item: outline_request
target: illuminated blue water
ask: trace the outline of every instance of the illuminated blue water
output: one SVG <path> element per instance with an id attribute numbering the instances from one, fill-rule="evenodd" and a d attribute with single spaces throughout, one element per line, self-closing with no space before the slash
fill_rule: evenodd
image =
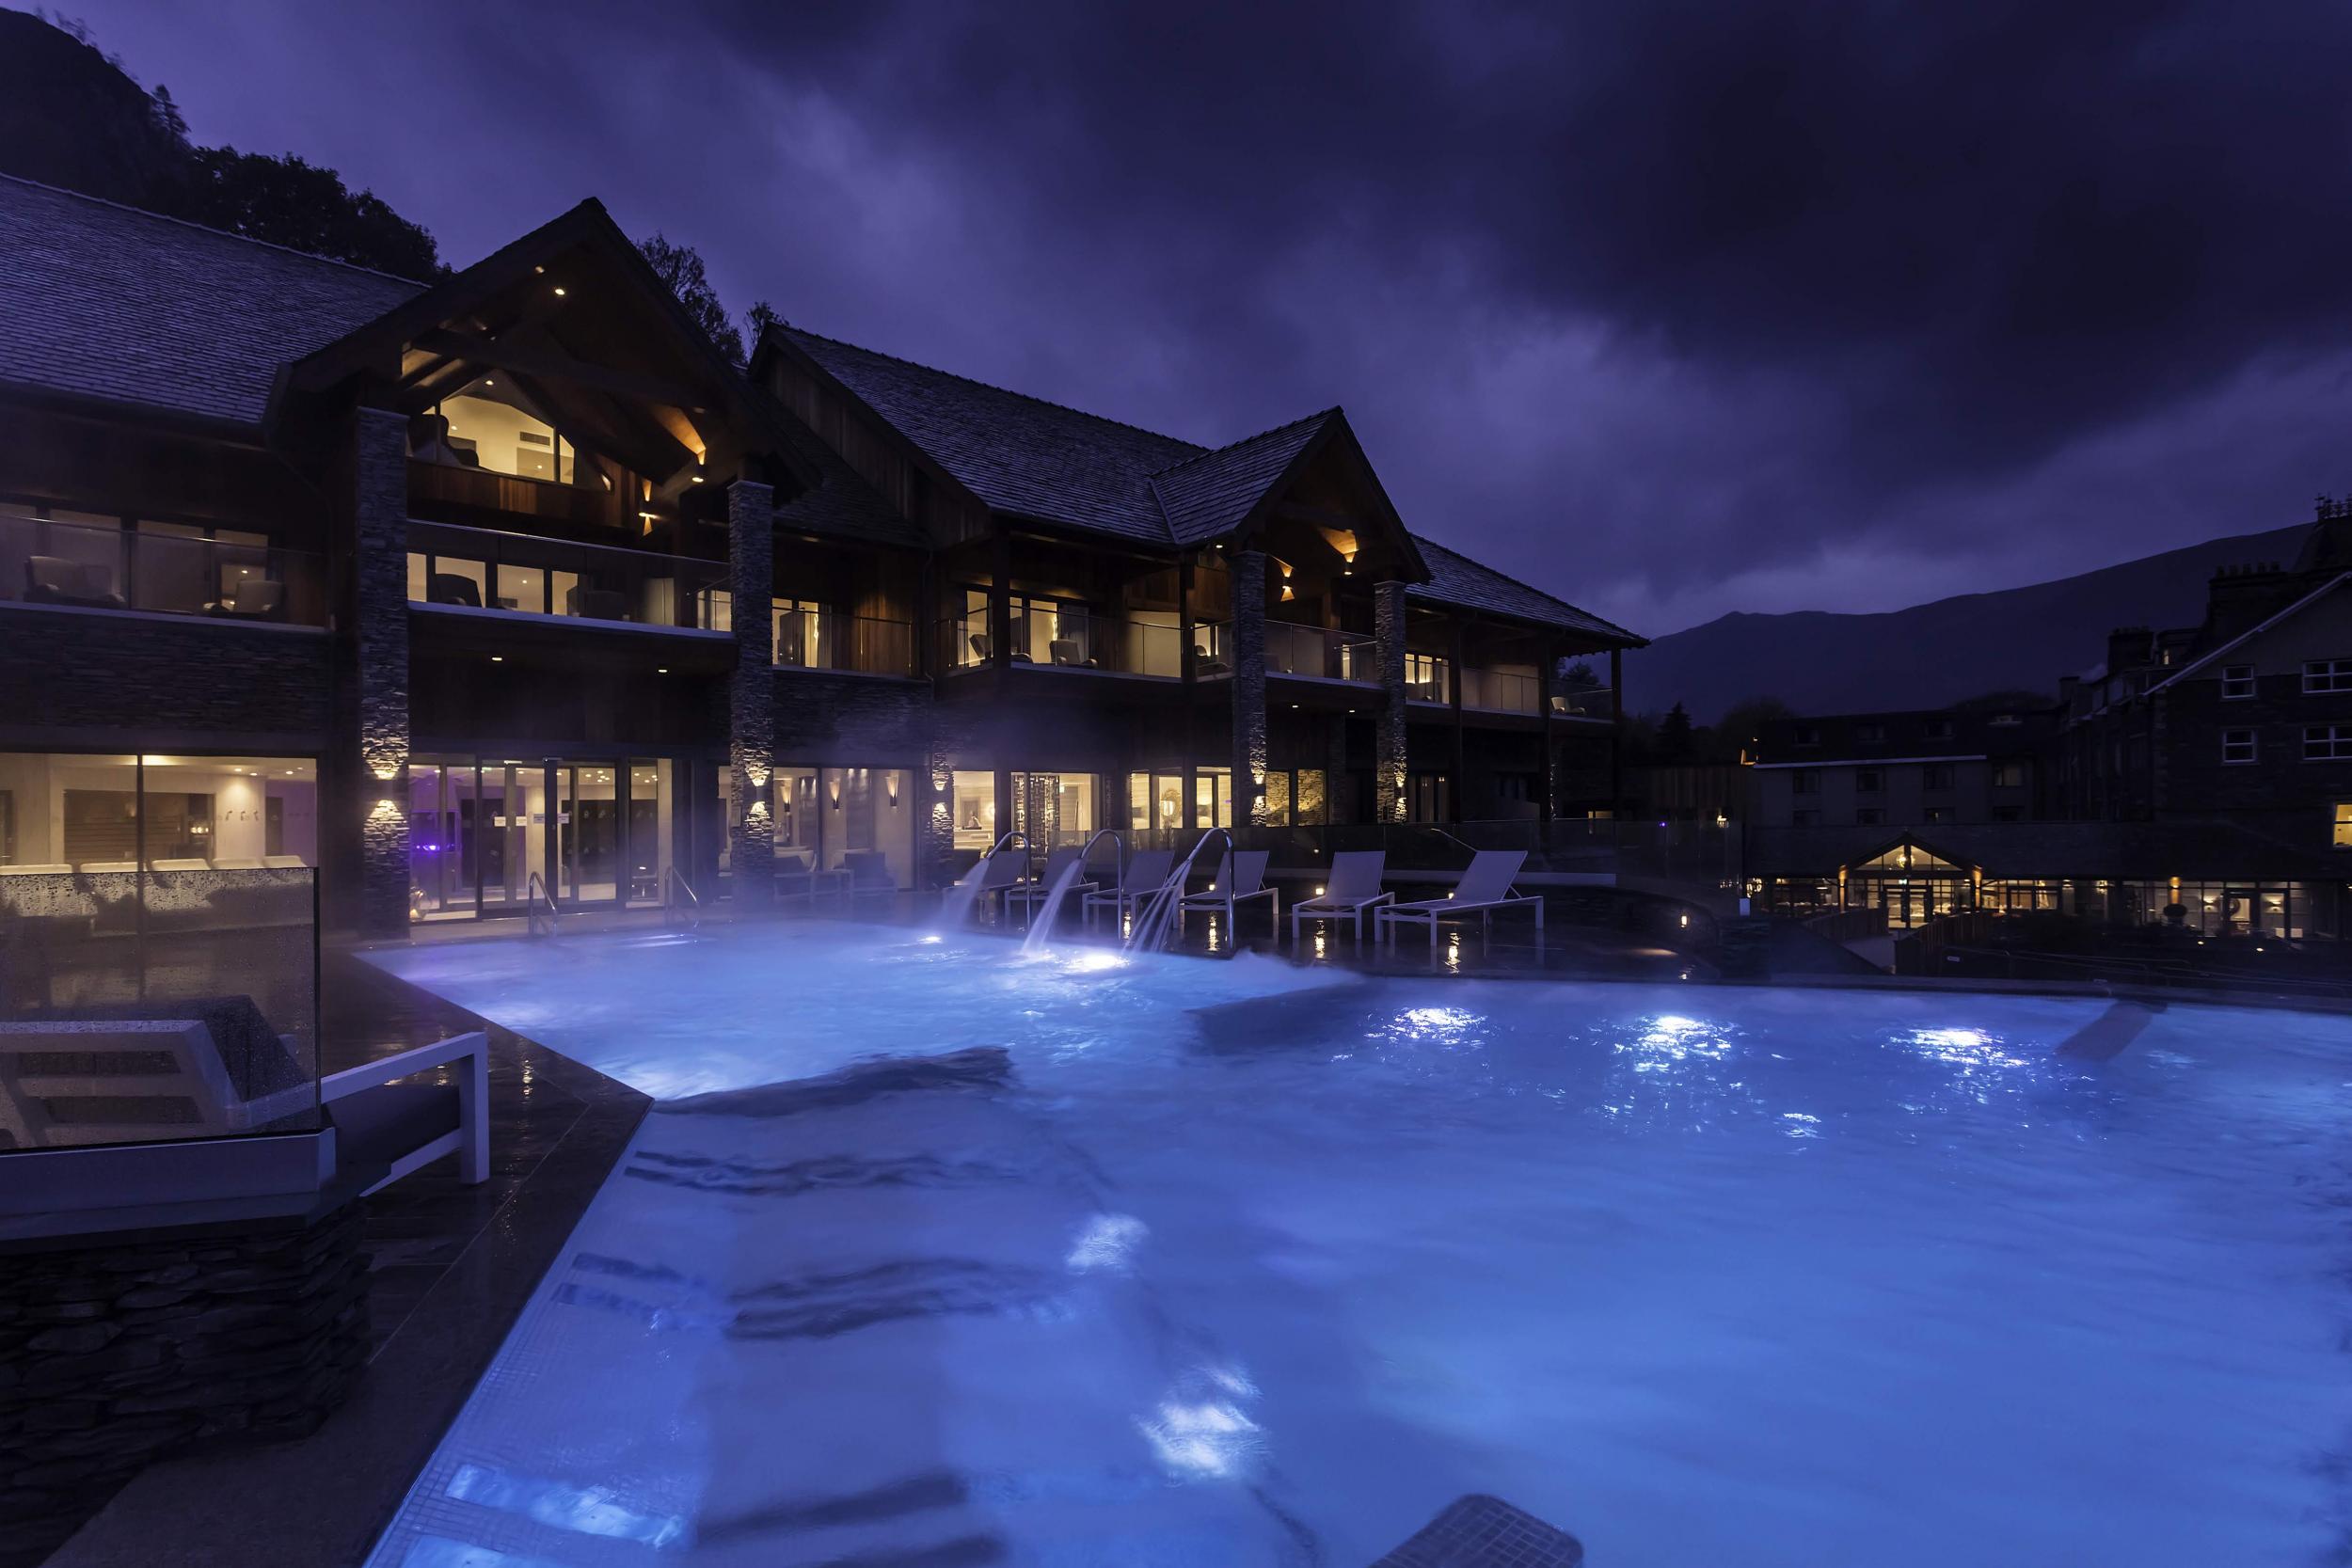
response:
<path id="1" fill-rule="evenodd" d="M 2176 1006 L 2104 1066 L 2052 1058 L 2094 1005 L 2014 998 L 1433 981 L 1347 983 L 1259 960 L 1016 958 L 1007 946 L 808 925 L 675 941 L 624 937 L 420 948 L 378 960 L 421 984 L 662 1098 L 375 1552 L 383 1568 L 562 1564 L 1367 1564 L 1466 1491 L 1492 1492 L 1581 1536 L 1597 1564 L 2254 1565 L 2318 1563 L 2348 1540 L 2352 1028 L 2319 1017 Z M 1006 1049 L 1008 1084 L 679 1102 L 830 1072 L 861 1056 Z"/>

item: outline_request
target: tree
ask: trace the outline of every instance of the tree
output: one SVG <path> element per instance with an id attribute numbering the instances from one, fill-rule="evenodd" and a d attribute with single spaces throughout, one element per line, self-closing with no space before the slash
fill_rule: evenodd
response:
<path id="1" fill-rule="evenodd" d="M 431 234 L 402 217 L 371 191 L 351 192 L 334 170 L 310 164 L 295 154 L 273 157 L 221 148 L 194 150 L 179 192 L 167 210 L 187 220 L 269 243 L 410 278 L 430 278 L 443 272 Z"/>
<path id="2" fill-rule="evenodd" d="M 1577 659 L 1571 662 L 1564 660 L 1558 672 L 1559 684 L 1565 689 L 1591 689 L 1600 687 L 1601 681 L 1589 660 Z"/>
<path id="3" fill-rule="evenodd" d="M 273 244 L 419 279 L 442 272 L 431 236 L 369 192 L 352 193 L 335 172 L 290 156 L 278 158 L 190 146 L 186 120 L 166 87 L 146 93 L 115 58 L 102 54 L 80 24 L 0 8 L 0 171 L 202 224 Z"/>
<path id="4" fill-rule="evenodd" d="M 1737 761 L 1741 751 L 1753 754 L 1756 751 L 1762 730 L 1770 724 L 1793 719 L 1796 715 L 1788 705 L 1775 698 L 1757 696 L 1744 699 L 1728 709 L 1712 730 L 1724 761 Z"/>
<path id="5" fill-rule="evenodd" d="M 1693 751 L 1692 720 L 1683 705 L 1677 701 L 1660 723 L 1658 731 L 1658 748 L 1662 759 L 1669 762 L 1690 761 Z"/>
<path id="6" fill-rule="evenodd" d="M 639 242 L 640 250 L 658 276 L 716 348 L 739 369 L 746 361 L 743 340 L 707 277 L 705 261 L 691 246 L 670 242 L 660 231 Z"/>
<path id="7" fill-rule="evenodd" d="M 769 329 L 787 325 L 780 313 L 765 299 L 755 302 L 745 314 L 745 336 L 750 349 L 755 352 L 759 342 Z"/>

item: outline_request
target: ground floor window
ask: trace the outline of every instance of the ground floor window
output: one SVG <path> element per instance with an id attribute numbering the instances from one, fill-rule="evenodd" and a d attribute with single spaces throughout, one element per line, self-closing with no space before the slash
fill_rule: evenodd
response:
<path id="1" fill-rule="evenodd" d="M 1093 774 L 1075 772 L 1017 772 L 1011 775 L 1014 824 L 1034 850 L 1082 843 L 1096 830 L 1096 782 Z"/>
<path id="2" fill-rule="evenodd" d="M 951 807 L 954 848 L 985 851 L 991 848 L 1000 835 L 997 829 L 993 772 L 981 770 L 956 770 L 952 775 Z"/>
<path id="3" fill-rule="evenodd" d="M 2352 802 L 2338 802 L 2333 805 L 2332 827 L 2332 845 L 2337 847 L 2352 847 Z"/>
<path id="4" fill-rule="evenodd" d="M 0 752 L 0 873 L 256 870 L 316 865 L 318 857 L 318 800 L 315 760 L 296 757 Z"/>
<path id="5" fill-rule="evenodd" d="M 1266 775 L 1265 823 L 1276 827 L 1325 825 L 1329 819 L 1327 776 L 1323 769 L 1273 769 Z"/>
<path id="6" fill-rule="evenodd" d="M 544 898 L 564 907 L 596 906 L 658 907 L 669 901 L 672 870 L 681 863 L 688 830 L 678 782 L 685 765 L 671 759 L 511 759 L 426 755 L 412 760 L 409 776 L 410 917 L 421 923 L 522 911 Z"/>

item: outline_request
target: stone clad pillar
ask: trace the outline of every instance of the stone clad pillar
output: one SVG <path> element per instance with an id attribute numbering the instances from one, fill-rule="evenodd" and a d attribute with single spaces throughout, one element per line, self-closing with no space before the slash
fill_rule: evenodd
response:
<path id="1" fill-rule="evenodd" d="M 1407 812 L 1407 698 L 1406 675 L 1406 583 L 1387 579 L 1375 588 L 1375 651 L 1383 700 L 1375 737 L 1375 778 L 1376 819 L 1383 823 L 1403 822 Z"/>
<path id="2" fill-rule="evenodd" d="M 732 891 L 738 909 L 764 906 L 772 900 L 774 886 L 772 781 L 775 677 L 772 671 L 771 615 L 774 506 L 771 486 L 739 479 L 728 486 L 731 619 L 737 659 L 728 683 L 730 768 L 737 810 L 729 826 Z"/>
<path id="3" fill-rule="evenodd" d="M 1231 562 L 1232 605 L 1231 682 L 1232 778 L 1235 796 L 1235 826 L 1262 826 L 1264 820 L 1265 776 L 1268 764 L 1265 642 L 1266 555 L 1257 550 L 1235 551 Z"/>
<path id="4" fill-rule="evenodd" d="M 361 934 L 369 938 L 402 937 L 409 926 L 409 628 L 407 597 L 406 420 L 396 412 L 362 407 L 356 411 L 352 432 L 351 468 L 355 530 L 355 588 L 356 695 L 361 818 L 357 924 Z"/>

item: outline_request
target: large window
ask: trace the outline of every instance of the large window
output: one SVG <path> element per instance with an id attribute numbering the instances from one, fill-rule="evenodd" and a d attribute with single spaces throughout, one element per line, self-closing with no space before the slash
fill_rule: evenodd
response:
<path id="1" fill-rule="evenodd" d="M 411 423 L 410 455 L 421 460 L 561 483 L 574 483 L 578 460 L 572 445 L 504 378 L 485 377 L 451 395 Z"/>
<path id="2" fill-rule="evenodd" d="M 1083 843 L 1096 828 L 1096 781 L 1092 774 L 1074 772 L 1022 772 L 1011 775 L 1015 816 L 1013 826 L 1023 832 L 1033 850 Z"/>
<path id="3" fill-rule="evenodd" d="M 277 550 L 266 533 L 254 530 L 27 505 L 0 500 L 0 598 L 88 609 L 134 610 L 247 620 L 316 622 L 320 578 L 316 558 L 303 552 Z"/>
<path id="4" fill-rule="evenodd" d="M 284 757 L 40 753 L 0 753 L 0 873 L 246 870 L 316 864 L 318 815 L 315 765 L 310 759 Z"/>
<path id="5" fill-rule="evenodd" d="M 2352 657 L 2306 661 L 2303 667 L 2302 689 L 2306 693 L 2328 693 L 2352 691 Z"/>
<path id="6" fill-rule="evenodd" d="M 2304 756 L 2306 761 L 2352 759 L 2352 725 L 2314 725 L 2304 728 Z"/>
<path id="7" fill-rule="evenodd" d="M 989 850 L 999 837 L 993 771 L 960 770 L 953 772 L 951 799 L 953 847 L 959 849 Z"/>
<path id="8" fill-rule="evenodd" d="M 1278 827 L 1324 825 L 1328 819 L 1327 775 L 1323 769 L 1278 769 L 1267 772 L 1265 790 L 1265 822 Z"/>

